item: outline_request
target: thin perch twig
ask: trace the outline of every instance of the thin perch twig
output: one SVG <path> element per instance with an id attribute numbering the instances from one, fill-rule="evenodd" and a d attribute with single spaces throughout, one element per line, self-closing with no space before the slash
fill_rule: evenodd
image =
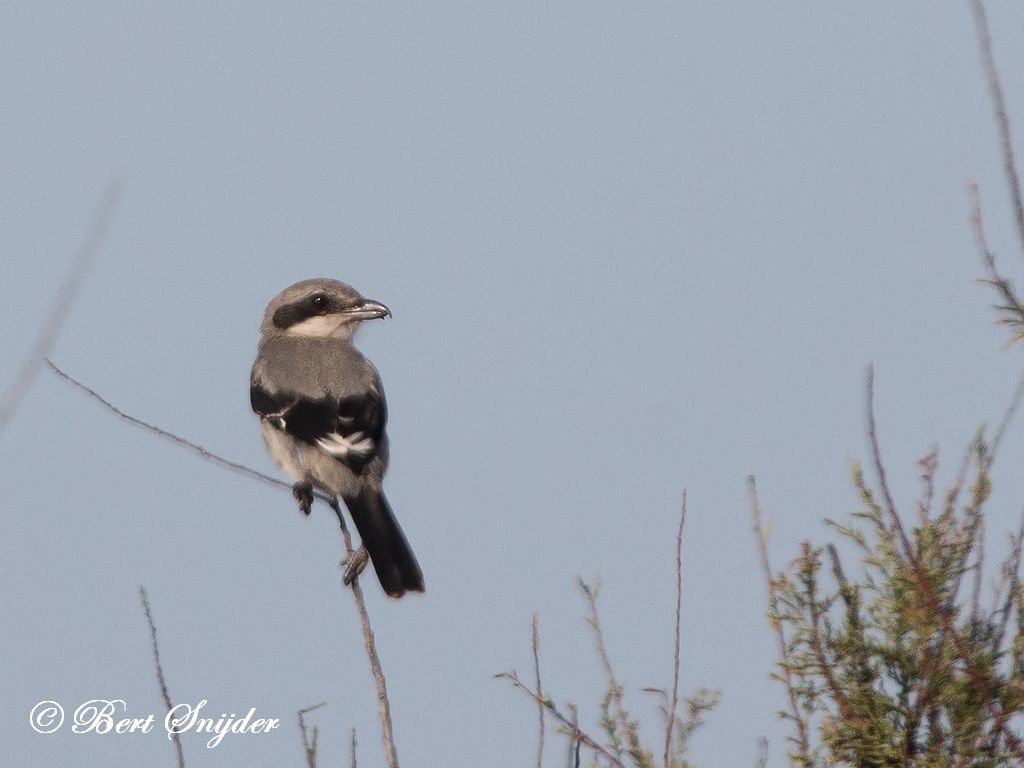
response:
<path id="1" fill-rule="evenodd" d="M 123 412 L 89 387 L 64 372 L 51 361 L 46 360 L 54 373 L 100 403 L 108 410 L 124 420 L 198 453 L 202 457 L 230 470 L 239 472 L 276 486 L 291 490 L 293 485 L 218 455 L 189 440 Z M 351 589 L 359 617 L 365 645 L 376 686 L 385 752 L 389 768 L 398 768 L 397 753 L 395 747 L 386 686 L 362 591 L 357 579 L 353 579 Z M 354 553 L 350 536 L 338 501 L 332 496 L 314 490 L 315 496 L 329 505 L 337 516 L 341 529 L 347 558 L 351 558 Z"/>
<path id="2" fill-rule="evenodd" d="M 162 667 L 156 629 L 152 614 L 150 601 L 145 587 L 139 586 L 140 597 L 149 629 L 158 684 L 167 712 L 170 713 L 173 707 L 164 675 Z M 171 730 L 170 736 L 175 746 L 178 768 L 184 768 L 185 765 L 180 735 L 176 730 Z"/>
<path id="3" fill-rule="evenodd" d="M 124 412 L 88 386 L 68 374 L 47 358 L 45 362 L 56 375 L 92 398 L 109 411 L 123 420 L 197 453 L 202 457 L 228 469 L 247 475 L 266 483 L 291 490 L 292 485 L 284 481 L 225 458 L 209 450 L 198 444 Z M 315 493 L 322 500 L 327 501 L 326 495 Z"/>
<path id="4" fill-rule="evenodd" d="M 120 180 L 115 178 L 109 182 L 98 203 L 90 228 L 71 261 L 45 321 L 31 348 L 18 369 L 9 387 L 0 400 L 0 433 L 2 433 L 21 400 L 30 387 L 41 365 L 51 350 L 61 329 L 70 313 L 70 309 L 100 249 L 119 199 L 121 188 Z"/>
<path id="5" fill-rule="evenodd" d="M 374 635 L 368 615 L 362 590 L 357 576 L 352 579 L 350 586 L 359 616 L 366 651 L 377 690 L 379 717 L 381 723 L 383 744 L 388 768 L 398 768 L 397 752 L 394 741 L 390 708 L 385 679 L 376 647 Z M 336 514 L 343 537 L 347 560 L 352 558 L 355 552 L 347 526 L 337 498 L 332 497 L 328 503 Z"/>
<path id="6" fill-rule="evenodd" d="M 667 718 L 664 753 L 664 768 L 669 768 L 671 744 L 676 718 L 676 710 L 678 703 L 678 693 L 680 669 L 681 629 L 682 575 L 682 566 L 681 553 L 683 532 L 687 507 L 687 495 L 685 489 L 682 496 L 679 525 L 676 540 L 676 596 L 674 638 L 674 667 L 672 693 Z"/>

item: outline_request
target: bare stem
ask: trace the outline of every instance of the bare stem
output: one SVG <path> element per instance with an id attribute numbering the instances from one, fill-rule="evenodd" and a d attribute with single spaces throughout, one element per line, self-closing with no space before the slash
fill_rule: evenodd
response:
<path id="1" fill-rule="evenodd" d="M 541 679 L 539 652 L 540 643 L 538 614 L 534 613 L 532 622 L 531 643 L 533 656 L 536 686 L 537 697 L 543 698 Z M 538 701 L 538 742 L 536 764 L 537 768 L 542 768 L 542 763 L 544 746 L 545 724 L 544 706 L 543 701 Z"/>
<path id="2" fill-rule="evenodd" d="M 674 731 L 678 701 L 678 694 L 680 670 L 682 582 L 682 560 L 681 556 L 682 540 L 687 507 L 687 495 L 685 489 L 682 496 L 679 525 L 676 540 L 676 597 L 674 635 L 674 667 L 672 693 L 667 718 L 664 753 L 664 768 L 669 768 L 672 736 Z"/>
<path id="3" fill-rule="evenodd" d="M 519 679 L 515 671 L 512 671 L 495 675 L 496 678 L 509 680 L 515 687 L 545 706 L 578 744 L 582 744 L 593 750 L 617 768 L 625 768 L 621 760 L 610 752 L 592 737 L 580 729 L 575 721 L 575 717 L 571 720 L 561 713 L 550 699 L 546 699 L 536 692 L 532 690 Z M 578 748 L 576 754 L 576 763 L 578 766 Z"/>
<path id="4" fill-rule="evenodd" d="M 151 432 L 160 437 L 196 452 L 203 458 L 228 469 L 250 476 L 263 482 L 290 490 L 292 485 L 284 481 L 225 458 L 187 439 L 170 432 L 160 427 L 130 415 L 120 409 L 89 387 L 65 372 L 50 360 L 46 358 L 46 363 L 57 376 L 89 396 L 109 411 L 128 423 Z M 327 501 L 326 495 L 315 492 L 321 500 Z"/>
<path id="5" fill-rule="evenodd" d="M 793 678 L 784 627 L 779 619 L 779 603 L 777 586 L 770 563 L 767 545 L 767 537 L 763 529 L 761 510 L 758 501 L 755 476 L 751 475 L 748 479 L 749 501 L 762 569 L 765 577 L 770 614 L 770 622 L 777 635 L 779 657 L 783 683 L 786 689 L 790 708 L 790 715 L 797 727 L 797 743 L 801 763 L 806 766 L 812 765 L 809 742 L 807 721 L 799 706 Z"/>
<path id="6" fill-rule="evenodd" d="M 250 476 L 263 482 L 290 490 L 292 486 L 288 483 L 223 457 L 189 440 L 123 412 L 96 392 L 60 369 L 52 361 L 46 360 L 54 373 L 101 404 L 109 411 L 124 420 L 195 452 L 205 459 L 225 468 Z M 361 588 L 356 578 L 350 586 L 359 616 L 367 655 L 376 684 L 384 747 L 389 768 L 398 768 L 397 754 L 394 743 L 389 702 L 384 678 Z M 335 512 L 341 529 L 347 558 L 351 558 L 354 553 L 351 538 L 337 499 L 315 490 L 315 496 L 328 504 Z"/>
<path id="7" fill-rule="evenodd" d="M 974 17 L 979 48 L 999 132 L 1004 169 L 1010 192 L 1010 196 L 1022 249 L 1024 249 L 1024 206 L 1019 178 L 1016 167 L 1008 114 L 1000 78 L 994 57 L 991 36 L 983 0 L 969 0 Z"/>
<path id="8" fill-rule="evenodd" d="M 302 738 L 307 765 L 307 768 L 317 768 L 318 744 L 318 737 L 319 733 L 318 728 L 314 725 L 311 736 L 305 723 L 305 715 L 326 705 L 326 701 L 298 710 L 298 720 L 300 732 Z"/>
<path id="9" fill-rule="evenodd" d="M 172 710 L 173 706 L 164 675 L 162 667 L 156 629 L 152 614 L 150 601 L 145 587 L 139 586 L 140 597 L 149 629 L 157 679 L 164 704 L 168 713 Z M 178 768 L 184 768 L 185 765 L 180 735 L 177 731 L 171 731 L 170 736 L 175 746 Z"/>
<path id="10" fill-rule="evenodd" d="M 394 741 L 389 700 L 386 687 L 386 682 L 375 643 L 374 635 L 368 615 L 362 590 L 357 577 L 351 581 L 351 589 L 359 617 L 365 646 L 377 692 L 379 716 L 381 722 L 382 738 L 388 768 L 398 768 L 397 752 Z M 349 532 L 338 500 L 333 497 L 328 503 L 336 514 L 344 541 L 346 558 L 351 558 L 355 552 Z"/>

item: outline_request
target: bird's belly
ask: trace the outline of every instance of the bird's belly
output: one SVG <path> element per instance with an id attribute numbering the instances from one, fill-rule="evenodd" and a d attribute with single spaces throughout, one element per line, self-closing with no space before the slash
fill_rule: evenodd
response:
<path id="1" fill-rule="evenodd" d="M 308 474 L 302 465 L 297 441 L 268 422 L 262 421 L 261 426 L 262 436 L 269 454 L 276 464 L 295 481 L 304 481 L 309 479 Z"/>
<path id="2" fill-rule="evenodd" d="M 359 492 L 364 479 L 355 474 L 342 463 L 314 446 L 296 439 L 266 421 L 261 424 L 263 438 L 269 454 L 278 466 L 294 480 L 310 482 L 315 486 L 332 495 L 345 496 Z"/>

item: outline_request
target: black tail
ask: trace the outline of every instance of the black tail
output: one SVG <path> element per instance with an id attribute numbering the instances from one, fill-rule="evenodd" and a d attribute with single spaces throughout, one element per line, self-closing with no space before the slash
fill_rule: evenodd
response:
<path id="1" fill-rule="evenodd" d="M 383 588 L 388 595 L 396 598 L 400 597 L 407 591 L 424 592 L 423 573 L 382 491 L 368 489 L 355 496 L 345 497 L 344 499 Z"/>

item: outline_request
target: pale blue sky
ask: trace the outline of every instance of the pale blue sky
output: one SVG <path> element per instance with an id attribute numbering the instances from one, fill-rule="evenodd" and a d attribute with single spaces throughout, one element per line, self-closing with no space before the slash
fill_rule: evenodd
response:
<path id="1" fill-rule="evenodd" d="M 1010 396 L 1022 361 L 993 320 L 967 221 L 966 182 L 980 180 L 993 244 L 1011 273 L 1022 274 L 970 15 L 965 3 L 305 3 L 6 3 L 0 28 L 0 242 L 8 277 L 0 285 L 0 349 L 10 362 L 26 353 L 105 182 L 120 172 L 126 188 L 106 245 L 53 352 L 56 360 L 123 408 L 259 469 L 272 471 L 247 401 L 248 376 L 263 306 L 280 288 L 304 277 L 333 276 L 390 305 L 395 317 L 364 330 L 360 346 L 379 366 L 389 398 L 393 464 L 385 487 L 426 572 L 428 594 L 389 603 L 368 580 L 369 605 L 391 690 L 399 754 L 407 766 L 532 764 L 534 707 L 492 674 L 529 665 L 529 618 L 539 612 L 548 692 L 594 716 L 602 683 L 574 577 L 601 573 L 608 648 L 637 712 L 653 722 L 653 703 L 639 688 L 670 685 L 675 520 L 683 487 L 691 500 L 684 549 L 683 690 L 719 688 L 723 702 L 693 743 L 692 757 L 706 766 L 752 765 L 759 735 L 772 739 L 772 765 L 783 765 L 782 691 L 768 678 L 773 658 L 743 479 L 757 473 L 777 566 L 794 555 L 802 538 L 829 536 L 820 520 L 855 508 L 847 461 L 863 455 L 863 370 L 876 362 L 880 430 L 900 503 L 910 510 L 918 460 L 937 441 L 952 465 L 981 421 L 995 421 Z M 162 736 L 40 736 L 28 729 L 28 710 L 40 699 L 124 698 L 137 716 L 161 710 L 136 588 L 149 587 L 173 697 L 286 720 L 273 735 L 231 737 L 213 753 L 186 737 L 188 765 L 301 766 L 294 711 L 317 701 L 323 764 L 343 764 L 349 726 L 359 729 L 361 764 L 381 764 L 374 694 L 350 597 L 337 586 L 340 537 L 324 508 L 303 520 L 287 493 L 232 475 L 122 423 L 44 373 L 1 438 L 0 742 L 10 765 L 173 765 L 173 752 Z M 989 9 L 1015 127 L 1024 124 L 1024 12 L 1001 1 Z M 1017 520 L 1024 449 L 1019 424 L 1008 437 L 989 522 L 994 550 Z M 561 765 L 561 740 L 549 735 L 549 764 Z"/>

